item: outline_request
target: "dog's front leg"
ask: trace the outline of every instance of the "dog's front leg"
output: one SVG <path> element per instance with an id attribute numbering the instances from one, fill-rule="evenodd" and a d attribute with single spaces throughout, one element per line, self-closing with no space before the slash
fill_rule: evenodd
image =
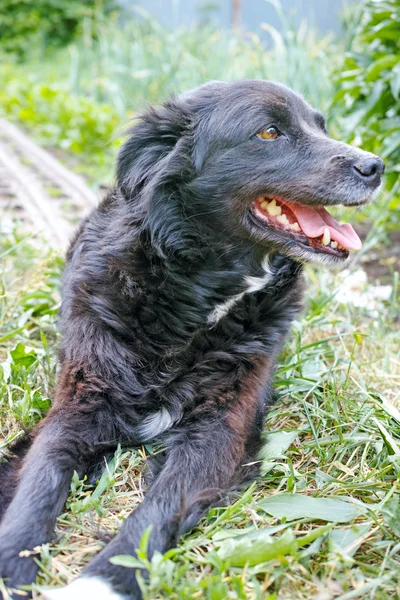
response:
<path id="1" fill-rule="evenodd" d="M 65 410 L 61 411 L 53 410 L 39 425 L 34 434 L 34 441 L 24 460 L 15 494 L 2 519 L 0 527 L 0 576 L 8 588 L 17 588 L 17 586 L 31 584 L 35 579 L 38 568 L 29 552 L 39 545 L 47 542 L 52 538 L 56 518 L 61 511 L 67 496 L 72 475 L 74 470 L 83 471 L 87 460 L 90 460 L 92 448 L 96 445 L 95 437 L 99 438 L 99 432 L 94 428 L 91 415 L 80 414 L 76 406 L 69 411 Z M 16 593 L 14 598 L 21 598 Z"/>
<path id="2" fill-rule="evenodd" d="M 50 600 L 81 600 L 89 598 L 104 600 L 138 599 L 142 597 L 136 578 L 136 569 L 113 565 L 109 559 L 116 555 L 134 555 L 147 528 L 151 527 L 148 549 L 149 559 L 155 551 L 164 552 L 176 545 L 180 535 L 193 527 L 210 506 L 219 503 L 224 499 L 226 491 L 233 485 L 243 479 L 245 469 L 243 465 L 253 460 L 258 450 L 263 421 L 265 396 L 262 389 L 249 385 L 247 390 L 236 394 L 228 406 L 218 406 L 219 400 L 214 398 L 214 406 L 201 407 L 168 438 L 165 463 L 149 490 L 143 502 L 128 518 L 117 535 L 89 565 L 80 577 L 65 588 L 58 590 L 49 590 L 43 594 Z"/>

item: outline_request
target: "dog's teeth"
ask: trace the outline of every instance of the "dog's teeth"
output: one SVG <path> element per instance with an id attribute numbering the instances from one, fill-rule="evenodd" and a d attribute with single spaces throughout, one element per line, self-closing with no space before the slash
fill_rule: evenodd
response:
<path id="1" fill-rule="evenodd" d="M 273 200 L 269 202 L 265 208 L 270 216 L 277 216 L 282 214 L 282 212 L 281 207 L 280 207 L 276 205 L 276 202 L 273 198 Z"/>
<path id="2" fill-rule="evenodd" d="M 280 214 L 282 215 L 277 216 L 276 220 L 283 225 L 290 225 L 290 224 L 285 214 Z"/>
<path id="3" fill-rule="evenodd" d="M 332 248 L 336 249 L 338 246 L 338 242 L 336 241 L 331 241 L 331 244 L 330 244 Z"/>
<path id="4" fill-rule="evenodd" d="M 301 232 L 301 229 L 298 222 L 295 222 L 289 225 L 291 230 L 295 232 Z"/>
<path id="5" fill-rule="evenodd" d="M 330 232 L 328 228 L 327 227 L 324 229 L 324 233 L 321 241 L 322 243 L 322 244 L 326 246 L 330 244 L 331 240 Z"/>

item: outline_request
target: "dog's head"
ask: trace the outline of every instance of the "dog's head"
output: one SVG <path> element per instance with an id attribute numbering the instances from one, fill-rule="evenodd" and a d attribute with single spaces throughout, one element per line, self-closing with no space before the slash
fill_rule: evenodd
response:
<path id="1" fill-rule="evenodd" d="M 235 82 L 212 82 L 179 96 L 162 107 L 148 111 L 131 131 L 131 136 L 121 149 L 118 164 L 118 183 L 125 197 L 139 206 L 143 216 L 151 226 L 154 239 L 178 243 L 195 242 L 196 226 L 201 231 L 200 222 L 228 241 L 241 240 L 268 250 L 280 251 L 296 259 L 314 262 L 344 262 L 348 257 L 349 249 L 361 249 L 361 242 L 350 224 L 338 224 L 324 207 L 335 205 L 357 206 L 369 202 L 380 184 L 385 164 L 377 156 L 329 138 L 323 116 L 287 87 L 266 81 L 251 80 Z"/>

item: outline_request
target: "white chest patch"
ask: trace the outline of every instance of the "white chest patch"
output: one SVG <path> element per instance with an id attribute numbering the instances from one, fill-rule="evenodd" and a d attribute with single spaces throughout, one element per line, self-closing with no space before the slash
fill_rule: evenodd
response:
<path id="1" fill-rule="evenodd" d="M 209 315 L 207 321 L 210 324 L 214 324 L 227 314 L 232 307 L 238 302 L 239 302 L 246 292 L 243 292 L 229 299 L 225 302 L 217 305 Z"/>
<path id="2" fill-rule="evenodd" d="M 138 431 L 140 439 L 144 441 L 149 441 L 170 428 L 176 420 L 164 406 L 158 411 L 147 416 L 139 426 Z"/>
<path id="3" fill-rule="evenodd" d="M 91 599 L 100 600 L 124 600 L 125 597 L 114 591 L 109 582 L 99 577 L 80 577 L 64 588 L 52 589 L 40 589 L 41 593 L 46 600 L 87 600 Z"/>
<path id="4" fill-rule="evenodd" d="M 246 276 L 245 281 L 247 287 L 244 291 L 230 298 L 224 302 L 216 306 L 209 315 L 207 320 L 208 324 L 213 325 L 228 313 L 230 309 L 234 306 L 243 298 L 245 294 L 257 292 L 264 288 L 267 283 L 273 278 L 273 273 L 269 263 L 269 258 L 267 254 L 262 263 L 262 267 L 264 271 L 263 275 L 259 277 L 250 276 Z"/>

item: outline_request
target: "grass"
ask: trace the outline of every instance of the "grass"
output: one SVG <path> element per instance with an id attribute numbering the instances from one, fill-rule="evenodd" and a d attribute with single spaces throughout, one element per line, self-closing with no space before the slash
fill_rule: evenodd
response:
<path id="1" fill-rule="evenodd" d="M 309 101 L 323 109 L 329 106 L 333 94 L 334 82 L 331 76 L 333 65 L 339 64 L 340 56 L 337 51 L 339 42 L 330 36 L 321 36 L 304 21 L 299 28 L 293 24 L 278 0 L 267 0 L 273 4 L 281 23 L 280 32 L 267 23 L 261 23 L 257 33 L 246 32 L 237 34 L 210 24 L 201 26 L 197 24 L 171 30 L 163 26 L 149 13 L 135 5 L 128 16 L 121 14 L 117 20 L 99 16 L 84 23 L 83 34 L 65 49 L 47 56 L 32 54 L 25 73 L 33 81 L 63 82 L 65 90 L 75 96 L 81 96 L 112 106 L 122 120 L 130 111 L 142 109 L 145 102 L 158 102 L 175 93 L 187 90 L 211 79 L 233 80 L 245 78 L 275 79 L 286 83 L 308 97 Z"/>
<path id="2" fill-rule="evenodd" d="M 122 24 L 99 20 L 96 25 L 96 36 L 86 35 L 70 47 L 68 77 L 71 93 L 89 95 L 93 99 L 111 104 L 123 119 L 130 110 L 142 109 L 144 97 L 148 102 L 158 102 L 173 94 L 192 88 L 211 79 L 228 80 L 255 78 L 278 80 L 289 85 L 307 97 L 309 101 L 322 108 L 327 107 L 333 94 L 333 82 L 330 76 L 334 62 L 338 62 L 336 47 L 329 36 L 321 37 L 304 22 L 299 28 L 292 25 L 280 3 L 274 0 L 273 4 L 282 23 L 281 33 L 266 23 L 260 23 L 260 34 L 252 33 L 237 34 L 211 26 L 178 28 L 172 31 L 161 26 L 156 19 L 137 7 L 132 10 L 138 13 L 134 19 L 126 19 Z"/>
<path id="3" fill-rule="evenodd" d="M 270 412 L 266 425 L 266 444 L 263 451 L 261 477 L 247 489 L 234 493 L 228 506 L 212 509 L 193 532 L 184 538 L 178 548 L 147 563 L 144 540 L 140 559 L 150 570 L 150 582 L 142 583 L 145 598 L 274 599 L 334 599 L 367 598 L 382 599 L 399 597 L 400 498 L 400 362 L 398 354 L 399 324 L 399 298 L 395 291 L 387 302 L 378 301 L 370 311 L 337 301 L 334 294 L 345 284 L 345 276 L 317 269 L 307 271 L 309 293 L 306 311 L 294 327 L 279 363 L 275 381 L 280 400 Z M 56 325 L 62 260 L 34 238 L 20 239 L 16 231 L 1 239 L 2 291 L 0 302 L 0 419 L 3 450 L 26 427 L 31 427 L 45 412 L 54 387 L 57 343 Z M 36 558 L 41 566 L 38 583 L 55 587 L 73 579 L 140 501 L 144 494 L 143 472 L 146 456 L 153 451 L 150 446 L 128 451 L 119 449 L 94 488 L 75 475 L 66 507 L 58 520 L 56 540 L 37 549 Z M 287 509 L 294 514 L 288 519 L 267 502 L 277 493 L 280 506 L 286 493 L 295 494 Z M 344 498 L 340 505 L 351 509 L 343 523 L 327 502 Z M 310 513 L 304 499 L 321 498 L 322 513 Z"/>

